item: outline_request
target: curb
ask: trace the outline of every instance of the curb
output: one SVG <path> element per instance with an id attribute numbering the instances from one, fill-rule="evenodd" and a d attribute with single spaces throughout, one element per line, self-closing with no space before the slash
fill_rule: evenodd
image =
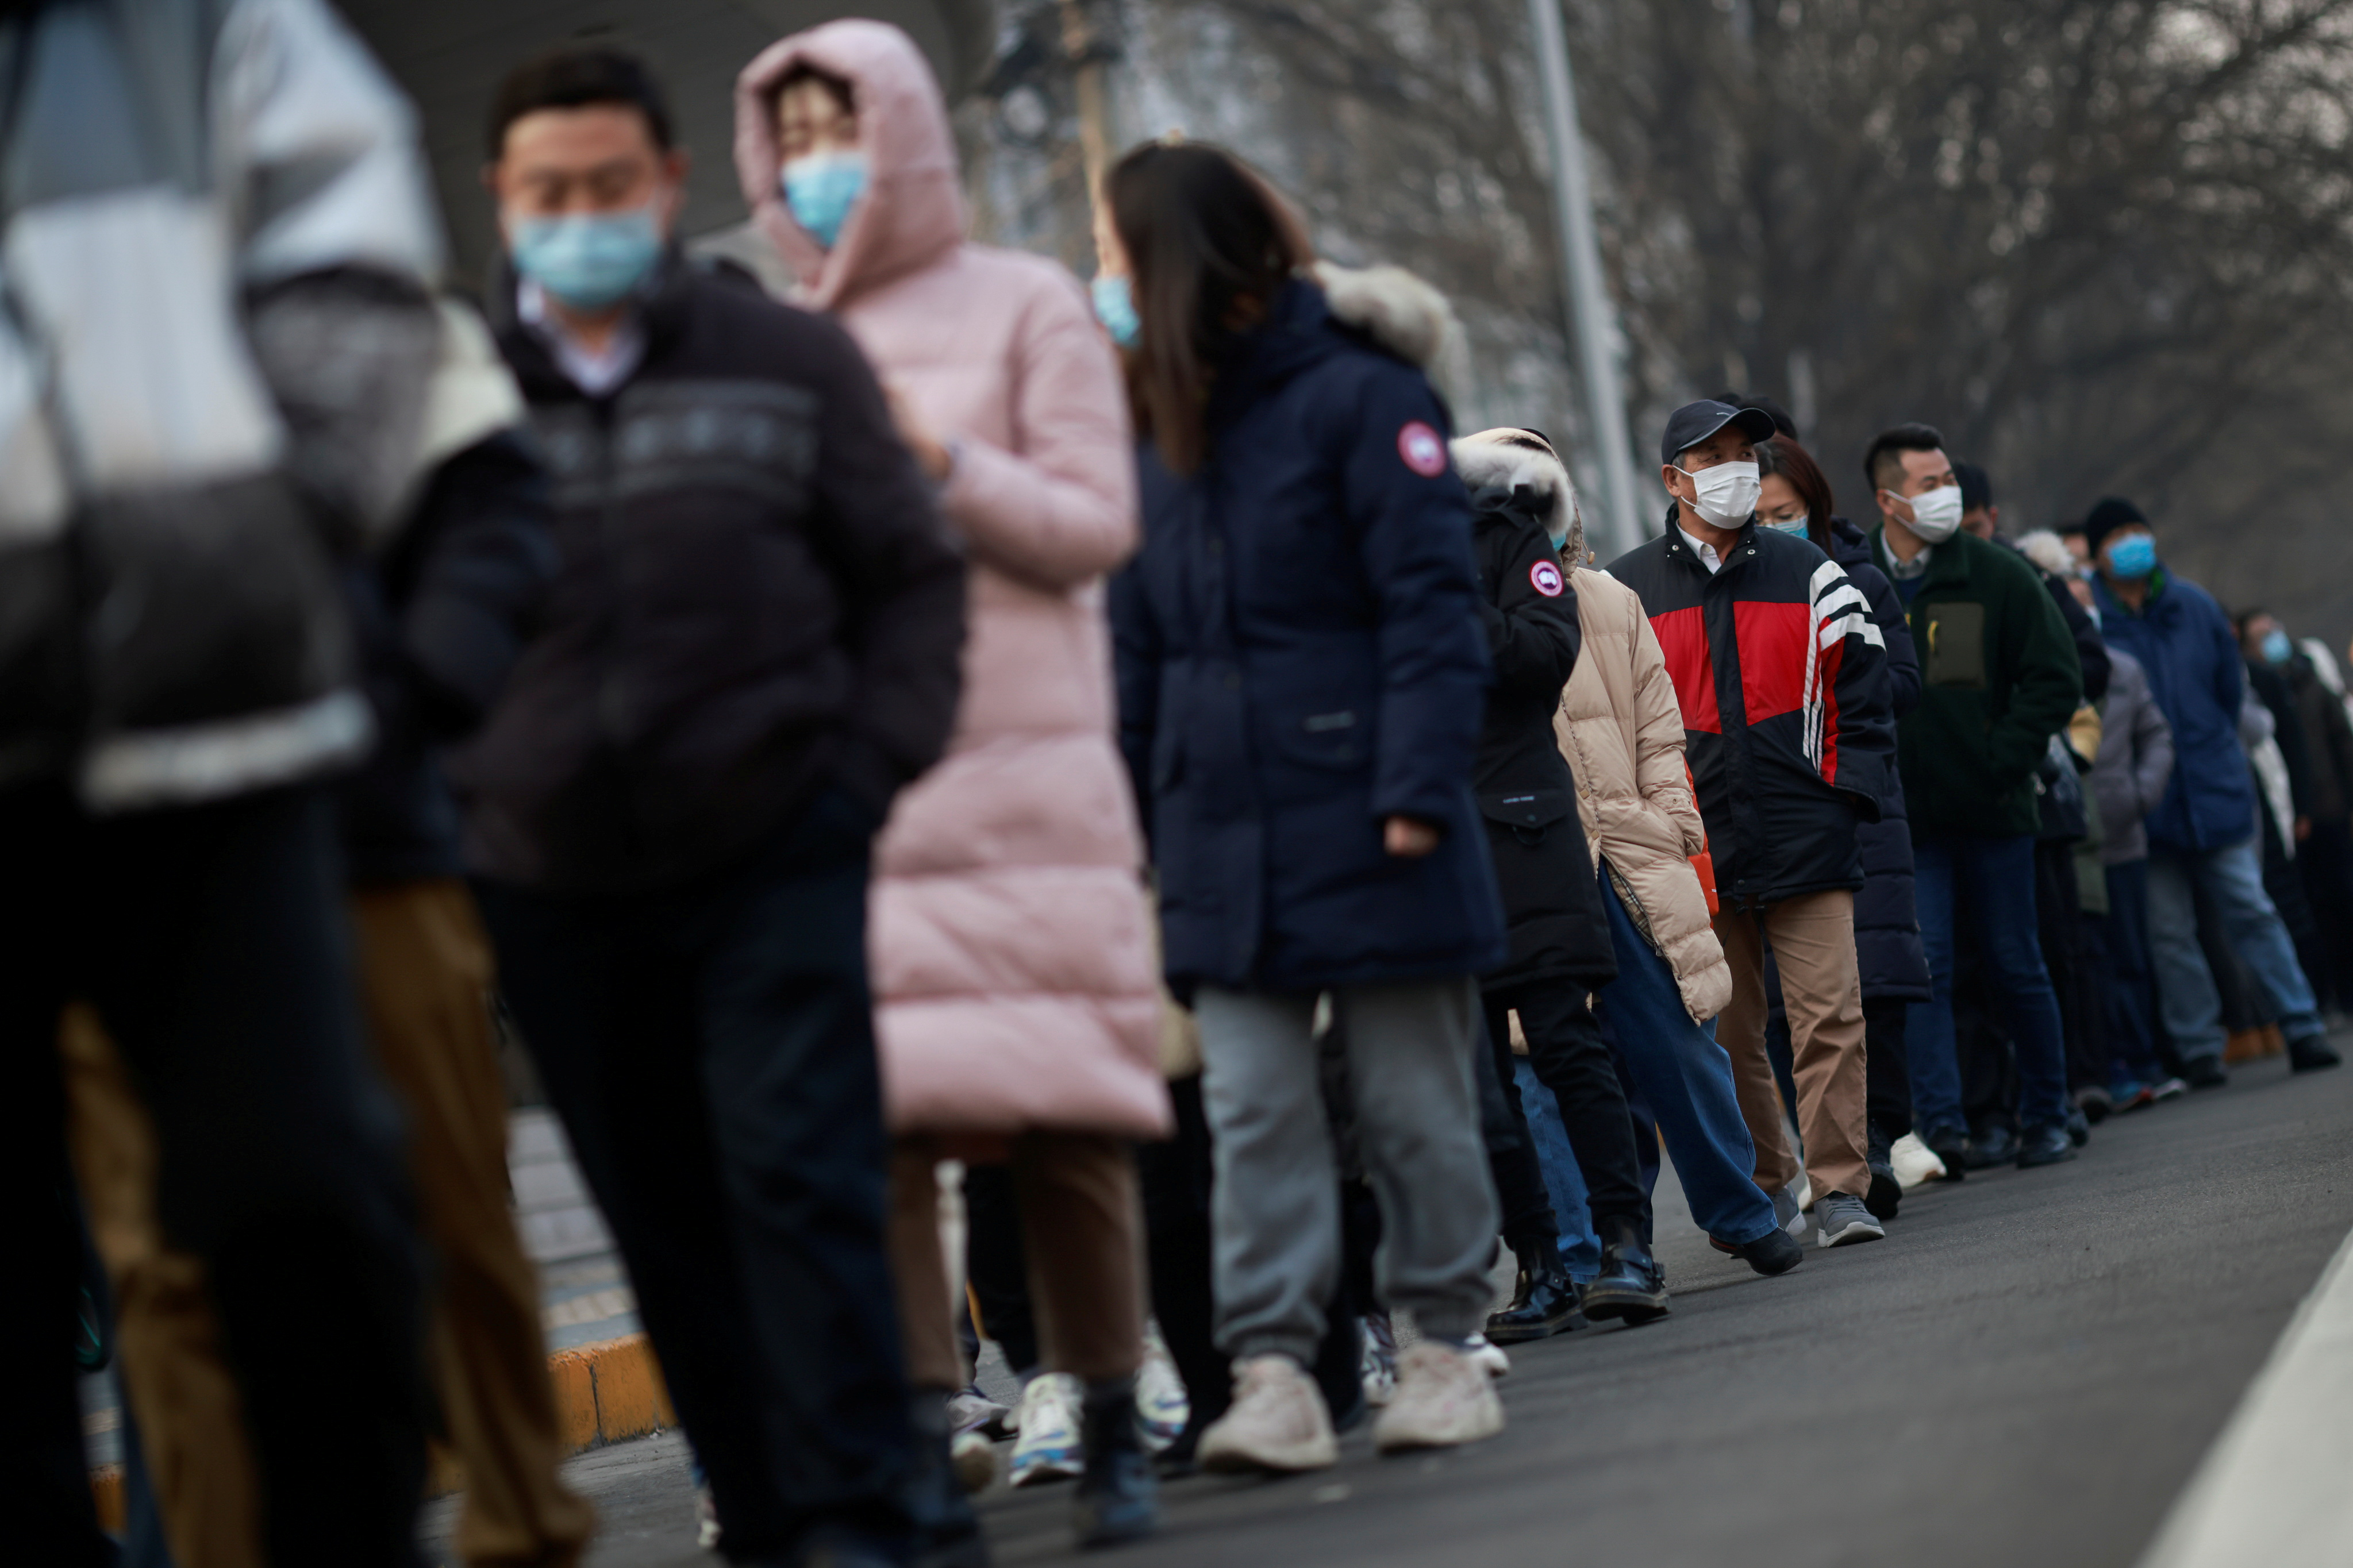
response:
<path id="1" fill-rule="evenodd" d="M 639 1333 L 555 1352 L 547 1361 L 555 1400 L 557 1434 L 567 1456 L 675 1427 L 678 1423 L 649 1340 Z M 123 1528 L 126 1505 L 121 1467 L 110 1465 L 93 1469 L 90 1479 L 100 1527 L 118 1534 Z M 464 1489 L 463 1465 L 455 1453 L 437 1441 L 431 1447 L 426 1496 L 432 1499 Z"/>

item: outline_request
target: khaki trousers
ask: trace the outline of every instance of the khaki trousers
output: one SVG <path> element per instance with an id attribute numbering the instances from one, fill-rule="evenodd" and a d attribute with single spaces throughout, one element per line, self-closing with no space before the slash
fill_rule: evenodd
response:
<path id="1" fill-rule="evenodd" d="M 1758 911 L 1723 911 L 1713 922 L 1734 978 L 1733 997 L 1717 1022 L 1717 1038 L 1731 1057 L 1739 1103 L 1756 1148 L 1756 1181 L 1768 1194 L 1794 1183 L 1799 1171 L 1784 1130 L 1781 1100 L 1765 1044 L 1768 1010 L 1764 965 L 1765 941 L 1770 940 L 1791 1037 L 1797 1124 L 1805 1147 L 1805 1171 L 1817 1201 L 1835 1192 L 1860 1198 L 1868 1193 L 1865 1029 L 1853 936 L 1852 891 L 1834 890 L 1795 897 Z"/>
<path id="2" fill-rule="evenodd" d="M 375 1059 L 407 1115 L 412 1174 L 425 1235 L 438 1259 L 431 1323 L 432 1365 L 449 1441 L 465 1466 L 467 1491 L 455 1546 L 471 1568 L 569 1568 L 594 1531 L 594 1510 L 558 1479 L 563 1452 L 540 1321 L 537 1281 L 512 1225 L 506 1163 L 506 1100 L 489 1005 L 492 971 L 489 947 L 464 884 L 448 879 L 356 889 L 349 900 L 364 1008 Z M 248 1568 L 261 1561 L 253 1466 L 242 1442 L 235 1387 L 223 1363 L 196 1260 L 164 1246 L 154 1220 L 153 1131 L 111 1046 L 85 1010 L 74 1009 L 64 1030 L 76 1163 L 95 1237 L 118 1293 L 121 1361 L 165 1526 L 181 1568 Z"/>
<path id="3" fill-rule="evenodd" d="M 1028 1279 L 1045 1366 L 1092 1384 L 1131 1376 L 1141 1363 L 1144 1329 L 1140 1202 L 1133 1152 L 1124 1141 L 1105 1135 L 1039 1131 L 1012 1140 L 1009 1164 L 1021 1222 Z M 920 1391 L 961 1389 L 968 1376 L 954 1331 L 954 1301 L 941 1242 L 936 1168 L 943 1157 L 937 1142 L 916 1135 L 894 1143 L 891 1176 L 890 1244 L 910 1386 Z"/>

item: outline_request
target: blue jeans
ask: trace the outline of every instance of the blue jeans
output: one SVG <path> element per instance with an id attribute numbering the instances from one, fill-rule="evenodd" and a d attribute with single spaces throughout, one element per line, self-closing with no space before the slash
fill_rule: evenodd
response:
<path id="1" fill-rule="evenodd" d="M 1599 887 L 1618 964 L 1618 976 L 1597 994 L 1596 1014 L 1630 1083 L 1630 1096 L 1647 1103 L 1674 1165 L 1694 1219 L 1714 1237 L 1735 1245 L 1758 1240 L 1777 1224 L 1771 1201 L 1754 1183 L 1754 1148 L 1739 1107 L 1729 1057 L 1714 1038 L 1713 1028 L 1693 1022 L 1669 962 L 1649 946 L 1605 874 Z"/>
<path id="2" fill-rule="evenodd" d="M 2065 1122 L 2069 1110 L 2063 1026 L 2037 936 L 2035 841 L 2031 835 L 2002 838 L 1941 833 L 1915 839 L 1915 900 L 1933 984 L 1933 1000 L 1913 1004 L 1906 1028 L 1915 1121 L 1925 1140 L 1968 1131 L 1956 1051 L 1952 995 L 1957 920 L 1967 913 L 1987 973 L 2002 1000 L 2014 1041 L 2021 1088 L 2020 1121 L 2030 1131 Z"/>
<path id="3" fill-rule="evenodd" d="M 2099 917 L 2106 960 L 2099 976 L 2113 1049 L 2112 1079 L 2119 1086 L 2130 1082 L 2153 1083 L 2165 1076 L 2159 1064 L 2154 1030 L 2153 978 L 2148 942 L 2148 860 L 2141 858 L 2106 866 L 2105 875 L 2109 902 L 2108 913 Z"/>
<path id="4" fill-rule="evenodd" d="M 2224 1046 L 2220 997 L 2198 942 L 2195 895 L 2200 891 L 2214 904 L 2229 941 L 2262 994 L 2259 1000 L 2290 1043 L 2319 1035 L 2324 1030 L 2310 985 L 2298 963 L 2293 942 L 2264 889 L 2261 855 L 2255 837 L 2233 845 L 2196 853 L 2153 846 L 2148 864 L 2148 933 L 2164 1025 L 2185 1061 L 2219 1059 Z"/>
<path id="5" fill-rule="evenodd" d="M 1514 1070 L 1539 1167 L 1559 1226 L 1557 1247 L 1567 1271 L 1580 1283 L 1589 1281 L 1599 1271 L 1601 1248 L 1591 1221 L 1587 1189 L 1554 1094 L 1537 1077 L 1528 1058 L 1514 1058 Z"/>

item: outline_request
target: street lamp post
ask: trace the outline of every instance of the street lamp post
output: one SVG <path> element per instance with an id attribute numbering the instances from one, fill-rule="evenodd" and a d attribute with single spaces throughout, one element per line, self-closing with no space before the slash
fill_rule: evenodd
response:
<path id="1" fill-rule="evenodd" d="M 1641 520 L 1615 349 L 1617 333 L 1595 238 L 1591 195 L 1577 110 L 1573 75 L 1557 0 L 1528 0 L 1541 78 L 1559 235 L 1565 264 L 1564 291 L 1578 353 L 1591 434 L 1603 491 L 1604 527 L 1599 531 L 1614 552 L 1630 549 L 1650 536 Z"/>

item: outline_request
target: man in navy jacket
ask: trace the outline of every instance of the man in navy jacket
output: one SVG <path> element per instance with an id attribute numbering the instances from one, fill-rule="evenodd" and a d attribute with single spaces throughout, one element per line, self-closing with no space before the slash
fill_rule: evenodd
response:
<path id="1" fill-rule="evenodd" d="M 2177 767 L 2163 801 L 2146 824 L 2149 841 L 2148 921 L 2164 1026 L 2184 1059 L 2183 1077 L 2195 1088 L 2217 1087 L 2226 1082 L 2220 998 L 2197 937 L 2195 894 L 2200 890 L 2218 908 L 2233 948 L 2252 975 L 2267 1010 L 2287 1037 L 2292 1065 L 2299 1071 L 2338 1064 L 2292 942 L 2264 889 L 2252 778 L 2237 729 L 2245 680 L 2236 634 L 2219 605 L 2199 586 L 2169 574 L 2158 562 L 2149 522 L 2131 501 L 2107 497 L 2086 518 L 2085 533 L 2100 574 L 2094 587 L 2107 639 L 2137 657 L 2176 739 Z"/>
<path id="2" fill-rule="evenodd" d="M 1820 1243 L 1828 1247 L 1884 1237 L 1862 1201 L 1868 1191 L 1864 1022 L 1853 936 L 1853 895 L 1863 880 L 1856 844 L 1857 819 L 1874 820 L 1892 748 L 1883 637 L 1846 573 L 1808 541 L 1755 524 L 1758 482 L 1753 446 L 1775 434 L 1765 412 L 1702 401 L 1672 415 L 1662 447 L 1662 480 L 1674 500 L 1665 534 L 1611 563 L 1610 574 L 1637 592 L 1656 632 L 1683 712 L 1689 755 L 1724 905 L 1715 925 L 1734 974 L 1734 999 L 1718 1021 L 1719 1038 L 1733 1057 L 1750 1122 L 1778 1112 L 1765 1042 L 1764 942 L 1771 940 L 1791 1029 L 1799 1123 Z M 1759 1170 L 1759 1184 L 1794 1196 L 1795 1169 Z"/>

